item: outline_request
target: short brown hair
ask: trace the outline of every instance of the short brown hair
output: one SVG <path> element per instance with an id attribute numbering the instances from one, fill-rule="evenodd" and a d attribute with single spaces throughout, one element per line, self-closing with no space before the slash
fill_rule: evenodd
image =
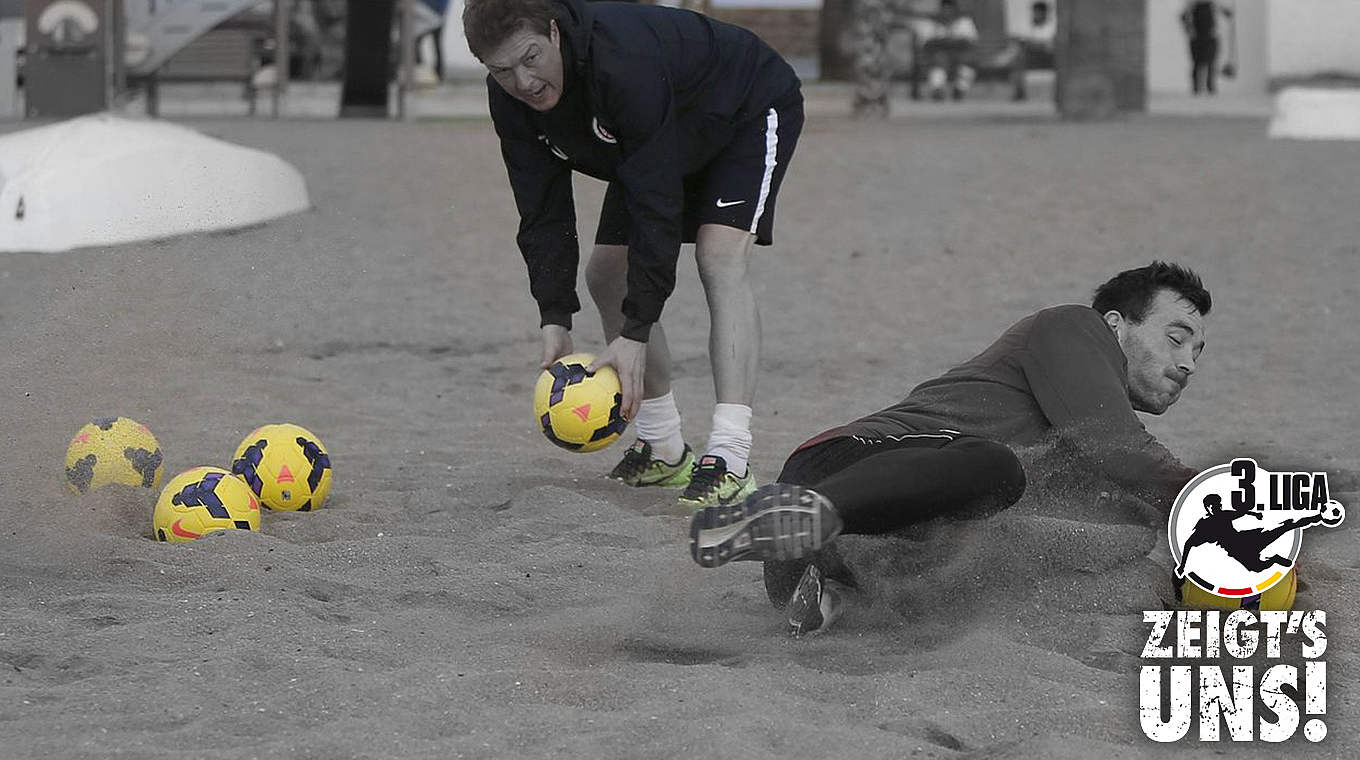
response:
<path id="1" fill-rule="evenodd" d="M 551 23 L 558 14 L 554 0 L 468 0 L 462 15 L 465 35 L 470 50 L 479 61 L 519 30 L 526 27 L 535 33 L 548 36 L 551 30 Z"/>
<path id="2" fill-rule="evenodd" d="M 1154 261 L 1147 266 L 1121 272 L 1096 289 L 1091 307 L 1102 315 L 1115 310 L 1131 322 L 1141 324 L 1147 315 L 1148 309 L 1157 293 L 1162 290 L 1168 290 L 1189 302 L 1203 316 L 1208 316 L 1212 306 L 1212 299 L 1208 290 L 1204 288 L 1201 278 L 1192 270 L 1177 264 Z"/>

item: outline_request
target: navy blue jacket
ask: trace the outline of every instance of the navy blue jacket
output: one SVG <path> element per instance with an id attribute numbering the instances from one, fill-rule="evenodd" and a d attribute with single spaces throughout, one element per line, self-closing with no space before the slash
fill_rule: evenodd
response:
<path id="1" fill-rule="evenodd" d="M 580 0 L 559 0 L 564 79 L 560 101 L 552 110 L 540 113 L 514 98 L 488 76 L 489 105 L 521 220 L 516 239 L 528 267 L 531 292 L 540 307 L 541 323 L 571 326 L 571 315 L 580 309 L 576 286 L 579 251 L 570 171 L 621 184 L 631 218 L 623 335 L 644 342 L 672 290 L 682 233 L 683 177 L 700 169 L 732 139 L 738 125 L 797 95 L 800 81 L 786 61 L 750 31 L 687 10 L 612 2 L 583 4 Z"/>

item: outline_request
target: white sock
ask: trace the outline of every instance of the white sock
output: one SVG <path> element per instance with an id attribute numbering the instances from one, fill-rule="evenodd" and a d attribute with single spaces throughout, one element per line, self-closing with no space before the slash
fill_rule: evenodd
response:
<path id="1" fill-rule="evenodd" d="M 740 404 L 718 403 L 715 407 L 712 420 L 712 431 L 709 438 L 705 453 L 723 457 L 727 464 L 728 471 L 740 477 L 747 473 L 748 462 L 752 441 L 750 426 L 752 411 L 750 406 Z"/>
<path id="2" fill-rule="evenodd" d="M 642 401 L 638 412 L 634 419 L 636 438 L 652 445 L 652 456 L 665 462 L 673 464 L 679 461 L 684 452 L 684 442 L 681 430 L 681 420 L 672 391 L 662 396 Z"/>

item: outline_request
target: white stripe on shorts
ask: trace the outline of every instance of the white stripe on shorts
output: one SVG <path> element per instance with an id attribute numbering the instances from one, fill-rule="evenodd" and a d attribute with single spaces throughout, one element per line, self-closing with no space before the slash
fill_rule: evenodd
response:
<path id="1" fill-rule="evenodd" d="M 767 112 L 766 129 L 766 143 L 765 166 L 757 204 L 749 231 L 752 234 L 756 234 L 759 222 L 762 216 L 771 185 L 773 172 L 776 165 L 776 159 L 778 143 L 778 116 L 774 108 L 770 108 Z"/>
<path id="2" fill-rule="evenodd" d="M 864 445 L 876 445 L 889 441 L 898 442 L 909 439 L 926 438 L 940 438 L 953 441 L 957 435 L 962 435 L 956 431 L 944 429 L 940 429 L 940 433 L 921 433 L 897 435 L 888 435 L 882 438 L 872 439 L 857 435 L 850 436 L 858 442 Z"/>

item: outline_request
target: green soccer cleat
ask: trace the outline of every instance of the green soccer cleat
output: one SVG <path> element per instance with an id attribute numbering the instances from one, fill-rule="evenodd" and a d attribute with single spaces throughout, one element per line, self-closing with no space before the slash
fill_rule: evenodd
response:
<path id="1" fill-rule="evenodd" d="M 703 455 L 694 465 L 689 484 L 679 499 L 680 503 L 695 508 L 741 504 L 745 498 L 756 490 L 755 480 L 749 469 L 746 475 L 739 477 L 730 472 L 723 457 L 712 455 Z"/>
<path id="2" fill-rule="evenodd" d="M 624 454 L 623 458 L 607 476 L 611 479 L 617 480 L 627 485 L 637 487 L 649 486 L 672 487 L 684 486 L 690 483 L 694 459 L 692 451 L 687 444 L 678 463 L 672 464 L 653 458 L 650 444 L 644 441 L 638 440 Z"/>

